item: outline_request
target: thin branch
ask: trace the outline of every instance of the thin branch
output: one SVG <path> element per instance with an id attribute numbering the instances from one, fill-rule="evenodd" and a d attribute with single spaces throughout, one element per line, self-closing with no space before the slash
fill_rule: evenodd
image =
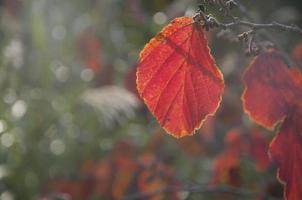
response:
<path id="1" fill-rule="evenodd" d="M 276 22 L 269 23 L 267 24 L 263 24 L 255 23 L 247 21 L 241 20 L 237 20 L 235 21 L 230 23 L 224 24 L 219 22 L 218 24 L 224 28 L 227 28 L 239 25 L 245 26 L 251 28 L 255 30 L 258 29 L 266 29 L 264 28 L 279 29 L 285 31 L 290 31 L 295 32 L 301 34 L 302 34 L 302 29 L 295 25 L 287 25 Z"/>
<path id="2" fill-rule="evenodd" d="M 253 45 L 254 37 L 253 35 L 250 39 L 248 49 L 249 47 L 249 52 L 252 52 L 253 50 Z"/>
<path id="3" fill-rule="evenodd" d="M 221 27 L 225 29 L 230 28 L 234 26 L 245 26 L 250 28 L 255 31 L 261 29 L 277 29 L 285 31 L 289 31 L 298 33 L 302 35 L 302 29 L 295 25 L 288 25 L 276 22 L 275 21 L 270 23 L 255 23 L 250 20 L 251 21 L 248 21 L 242 20 L 236 17 L 233 18 L 233 22 L 228 23 L 224 23 L 220 22 L 210 14 L 206 15 L 200 8 L 199 11 L 194 17 L 194 21 L 203 21 L 205 24 L 206 31 L 207 30 L 211 28 L 220 26 Z"/>
<path id="4" fill-rule="evenodd" d="M 234 22 L 228 23 L 222 23 L 217 21 L 216 19 L 209 15 L 208 16 L 203 13 L 199 14 L 204 16 L 206 19 L 205 24 L 208 25 L 206 28 L 207 29 L 214 27 L 219 27 L 219 26 L 225 29 L 230 28 L 236 26 L 242 26 L 249 27 L 251 30 L 256 31 L 260 29 L 263 29 L 263 31 L 258 33 L 273 42 L 276 48 L 280 50 L 286 61 L 289 66 L 294 66 L 294 63 L 291 58 L 289 54 L 285 51 L 281 47 L 278 40 L 274 39 L 274 37 L 272 37 L 271 33 L 268 32 L 268 29 L 272 29 L 284 31 L 288 31 L 302 35 L 302 28 L 299 27 L 295 25 L 288 25 L 276 22 L 266 23 L 268 24 L 255 23 L 253 18 L 248 11 L 248 9 L 239 1 L 241 0 L 229 0 L 224 2 L 226 5 L 230 3 L 231 1 L 232 5 L 233 8 L 235 5 L 245 18 L 245 20 L 242 20 L 237 17 L 233 17 Z M 217 4 L 222 10 L 224 9 L 229 10 L 230 8 L 229 6 L 222 6 L 224 5 L 222 1 L 210 0 L 204 0 L 204 3 Z"/>
<path id="5" fill-rule="evenodd" d="M 270 39 L 276 46 L 281 52 L 287 62 L 289 66 L 293 66 L 293 62 L 289 55 L 281 48 L 279 42 L 272 37 L 271 36 L 266 29 L 265 31 L 264 29 L 263 34 L 266 38 L 270 38 Z M 253 18 L 248 11 L 248 9 L 239 1 L 241 0 L 232 0 L 236 3 L 235 4 L 239 10 L 249 21 L 253 22 L 254 20 Z M 301 35 L 302 29 L 295 25 L 292 25 L 293 28 L 296 29 L 295 31 L 300 33 Z M 285 25 L 283 27 L 283 31 L 284 29 L 284 27 L 289 27 L 291 26 Z M 273 22 L 279 25 L 283 25 L 283 24 L 282 24 L 275 22 Z M 290 31 L 291 28 L 289 28 Z"/>
<path id="6" fill-rule="evenodd" d="M 213 187 L 205 186 L 207 187 L 197 186 L 184 186 L 180 187 L 174 186 L 168 186 L 170 187 L 166 187 L 151 191 L 131 194 L 124 197 L 123 200 L 133 200 L 144 199 L 157 195 L 164 193 L 185 192 L 195 193 L 206 194 L 227 194 L 235 196 L 243 197 L 248 198 L 254 198 L 265 197 L 266 200 L 282 200 L 279 198 L 270 197 L 262 193 L 250 191 L 248 190 L 227 186 Z"/>

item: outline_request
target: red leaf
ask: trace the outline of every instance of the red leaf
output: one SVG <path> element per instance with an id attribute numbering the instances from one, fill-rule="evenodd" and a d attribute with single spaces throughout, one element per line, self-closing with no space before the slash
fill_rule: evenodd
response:
<path id="1" fill-rule="evenodd" d="M 246 87 L 242 97 L 244 109 L 255 122 L 267 128 L 273 128 L 276 123 L 282 121 L 285 117 L 291 105 L 295 98 L 295 87 L 292 79 L 292 75 L 279 52 L 275 50 L 271 49 L 256 57 L 251 63 L 245 73 L 243 79 L 245 83 Z"/>
<path id="2" fill-rule="evenodd" d="M 302 42 L 300 42 L 294 49 L 292 53 L 294 59 L 297 63 L 298 64 L 302 65 Z"/>
<path id="3" fill-rule="evenodd" d="M 252 129 L 250 134 L 249 153 L 252 158 L 256 161 L 256 166 L 258 171 L 262 171 L 266 170 L 269 164 L 268 150 L 269 146 L 269 139 L 263 135 L 260 131 L 256 129 Z"/>
<path id="4" fill-rule="evenodd" d="M 271 49 L 255 58 L 245 73 L 244 80 L 246 84 L 246 88 L 242 98 L 244 104 L 244 108 L 256 122 L 268 128 L 272 128 L 275 124 L 284 119 L 279 133 L 270 146 L 270 153 L 272 158 L 277 164 L 279 168 L 279 178 L 286 185 L 285 196 L 288 200 L 298 200 L 302 199 L 302 183 L 301 179 L 302 175 L 301 171 L 302 161 L 302 126 L 301 122 L 302 114 L 302 77 L 301 73 L 297 68 L 289 69 L 285 63 L 281 55 L 275 50 Z"/>
<path id="5" fill-rule="evenodd" d="M 215 64 L 208 47 L 207 42 L 200 24 L 189 17 L 181 17 L 174 20 L 150 41 L 141 52 L 137 72 L 137 87 L 140 95 L 153 115 L 156 117 L 162 127 L 169 133 L 177 138 L 193 134 L 195 129 L 198 129 L 207 116 L 214 114 L 219 106 L 224 87 L 223 76 Z"/>
<path id="6" fill-rule="evenodd" d="M 279 133 L 272 142 L 270 146 L 270 154 L 273 160 L 276 162 L 279 167 L 278 176 L 280 180 L 285 186 L 285 195 L 288 200 L 302 200 L 302 169 L 301 171 L 302 163 L 302 127 L 301 123 L 302 115 L 302 106 L 300 103 L 300 108 L 296 109 L 294 114 L 286 119 L 283 124 Z"/>
<path id="7" fill-rule="evenodd" d="M 301 71 L 297 68 L 292 68 L 291 70 L 290 68 L 290 73 L 291 71 L 292 78 L 299 92 L 299 90 L 298 88 L 302 89 L 302 75 Z M 302 92 L 300 89 L 300 94 L 301 96 L 301 92 Z"/>

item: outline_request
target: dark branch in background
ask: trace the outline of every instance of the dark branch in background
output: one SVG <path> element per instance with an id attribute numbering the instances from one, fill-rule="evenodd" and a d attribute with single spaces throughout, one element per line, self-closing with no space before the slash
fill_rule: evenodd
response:
<path id="1" fill-rule="evenodd" d="M 162 194 L 172 193 L 179 192 L 187 192 L 191 193 L 209 195 L 226 194 L 238 197 L 250 198 L 253 199 L 258 198 L 262 198 L 266 200 L 281 200 L 280 198 L 276 198 L 265 195 L 265 194 L 232 187 L 228 186 L 213 187 L 205 186 L 206 187 L 198 186 L 181 186 L 183 187 L 169 186 L 171 187 L 166 187 L 151 191 L 131 194 L 124 197 L 123 200 L 136 200 L 150 198 L 150 197 Z"/>
<path id="2" fill-rule="evenodd" d="M 238 39 L 240 40 L 240 36 L 245 35 L 246 37 L 244 41 L 246 42 L 248 47 L 246 51 L 248 55 L 257 55 L 260 50 L 259 45 L 255 41 L 255 37 L 258 30 L 262 29 L 264 31 L 261 34 L 272 41 L 278 49 L 282 50 L 274 40 L 272 40 L 271 34 L 267 30 L 271 29 L 275 30 L 292 32 L 297 34 L 302 35 L 302 29 L 295 25 L 288 25 L 276 22 L 266 23 L 254 23 L 252 18 L 248 11 L 242 3 L 238 0 L 202 0 L 202 6 L 199 6 L 199 10 L 197 14 L 194 19 L 198 21 L 202 21 L 206 30 L 208 30 L 211 28 L 220 27 L 223 29 L 230 29 L 237 26 L 241 26 L 246 27 L 251 29 L 238 35 Z M 205 14 L 203 5 L 214 5 L 218 7 L 219 11 L 223 11 L 224 15 L 230 17 L 233 21 L 229 23 L 224 23 L 220 22 L 210 14 L 208 15 Z M 244 20 L 238 18 L 232 15 L 230 11 L 234 8 L 238 8 L 241 13 L 243 14 L 246 19 Z M 291 67 L 292 63 L 288 56 L 284 51 L 283 53 L 287 61 Z"/>
<path id="3" fill-rule="evenodd" d="M 248 21 L 241 20 L 236 17 L 233 17 L 234 21 L 229 23 L 222 23 L 220 22 L 215 18 L 211 15 L 206 15 L 200 8 L 198 14 L 194 17 L 197 21 L 201 20 L 205 23 L 205 27 L 208 31 L 209 28 L 219 27 L 219 26 L 225 29 L 228 28 L 239 25 L 248 27 L 254 30 L 261 29 L 277 29 L 285 31 L 290 31 L 298 33 L 302 35 L 302 29 L 295 25 L 288 25 L 275 22 L 265 24 L 255 23 Z"/>
<path id="4" fill-rule="evenodd" d="M 239 20 L 237 20 L 233 22 L 227 24 L 219 23 L 218 24 L 224 28 L 227 28 L 238 25 L 246 26 L 255 30 L 258 29 L 263 29 L 268 28 L 273 29 L 277 29 L 285 31 L 290 31 L 298 33 L 302 35 L 302 29 L 295 25 L 287 25 L 276 22 L 274 22 L 266 24 L 260 24 L 254 23 L 247 21 Z"/>
<path id="5" fill-rule="evenodd" d="M 275 45 L 280 51 L 283 55 L 289 66 L 293 66 L 293 63 L 289 55 L 289 54 L 282 50 L 283 49 L 279 46 L 278 41 L 277 42 L 274 38 L 270 37 L 270 34 L 265 30 L 264 29 L 263 35 L 267 38 L 271 38 L 271 39 L 275 44 Z M 253 17 L 250 14 L 244 5 L 238 0 L 232 0 L 236 3 L 237 7 L 239 10 L 244 16 L 246 18 L 250 21 L 254 21 Z M 297 27 L 298 26 L 292 25 L 293 26 Z M 300 29 L 301 31 L 301 28 L 297 28 Z"/>

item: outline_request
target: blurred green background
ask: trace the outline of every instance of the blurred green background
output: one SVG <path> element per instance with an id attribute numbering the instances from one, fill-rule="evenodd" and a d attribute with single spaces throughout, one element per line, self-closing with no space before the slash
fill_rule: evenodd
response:
<path id="1" fill-rule="evenodd" d="M 243 87 L 240 77 L 249 59 L 243 54 L 243 45 L 231 40 L 233 34 L 227 36 L 219 30 L 211 31 L 208 36 L 214 57 L 225 76 L 227 88 L 222 105 L 218 112 L 210 131 L 213 136 L 210 142 L 203 138 L 197 145 L 196 155 L 186 149 L 191 143 L 180 144 L 175 139 L 161 131 L 156 121 L 137 97 L 135 86 L 135 69 L 139 51 L 143 48 L 144 44 L 172 19 L 178 16 L 194 15 L 199 1 L 187 0 L 65 0 L 2 0 L 0 10 L 1 17 L 0 32 L 0 198 L 5 200 L 16 199 L 55 199 L 60 197 L 52 197 L 51 182 L 63 179 L 81 183 L 83 165 L 88 162 L 96 163 L 108 157 L 119 142 L 131 143 L 136 152 L 134 157 L 146 151 L 150 143 L 159 133 L 161 140 L 160 147 L 152 150 L 158 159 L 173 168 L 173 177 L 183 184 L 203 184 L 211 181 L 213 172 L 213 159 L 224 149 L 223 140 L 225 133 L 232 128 L 243 128 L 254 126 L 241 111 L 240 95 Z M 241 0 L 255 20 L 259 22 L 277 21 L 301 25 L 301 0 L 273 0 L 261 1 Z M 240 186 L 250 189 L 260 190 L 275 182 L 275 168 L 259 173 L 254 168 L 255 163 L 244 156 L 241 167 L 242 179 Z M 271 32 L 271 38 L 260 39 L 277 41 L 282 48 L 289 53 L 301 38 L 297 34 L 290 38 L 286 32 Z M 92 191 L 86 197 L 73 195 L 72 199 L 107 199 L 115 197 L 96 195 Z M 214 14 L 221 21 L 230 21 L 214 7 L 209 7 L 207 11 Z M 181 199 L 210 199 L 206 196 L 197 196 L 187 194 Z M 242 18 L 239 11 L 234 8 L 234 14 Z M 131 147 L 126 146 L 118 149 L 123 152 Z M 198 136 L 192 141 L 200 141 Z M 269 139 L 273 134 L 266 134 Z M 277 192 L 282 189 L 277 185 Z M 128 193 L 126 188 L 122 194 Z"/>

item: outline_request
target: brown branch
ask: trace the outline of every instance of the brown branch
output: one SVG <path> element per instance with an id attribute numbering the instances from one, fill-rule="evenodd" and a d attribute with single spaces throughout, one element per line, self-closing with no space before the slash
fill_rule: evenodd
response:
<path id="1" fill-rule="evenodd" d="M 164 193 L 185 192 L 204 194 L 227 194 L 235 196 L 243 197 L 248 198 L 256 198 L 263 197 L 267 200 L 282 200 L 279 198 L 271 197 L 262 193 L 256 192 L 251 191 L 243 189 L 227 186 L 212 187 L 206 186 L 205 187 L 199 186 L 184 186 L 180 187 L 174 186 L 169 186 L 167 187 L 161 188 L 156 190 L 145 192 L 141 192 L 128 195 L 127 195 L 122 199 L 125 200 L 133 200 L 150 198 L 150 197 Z"/>

